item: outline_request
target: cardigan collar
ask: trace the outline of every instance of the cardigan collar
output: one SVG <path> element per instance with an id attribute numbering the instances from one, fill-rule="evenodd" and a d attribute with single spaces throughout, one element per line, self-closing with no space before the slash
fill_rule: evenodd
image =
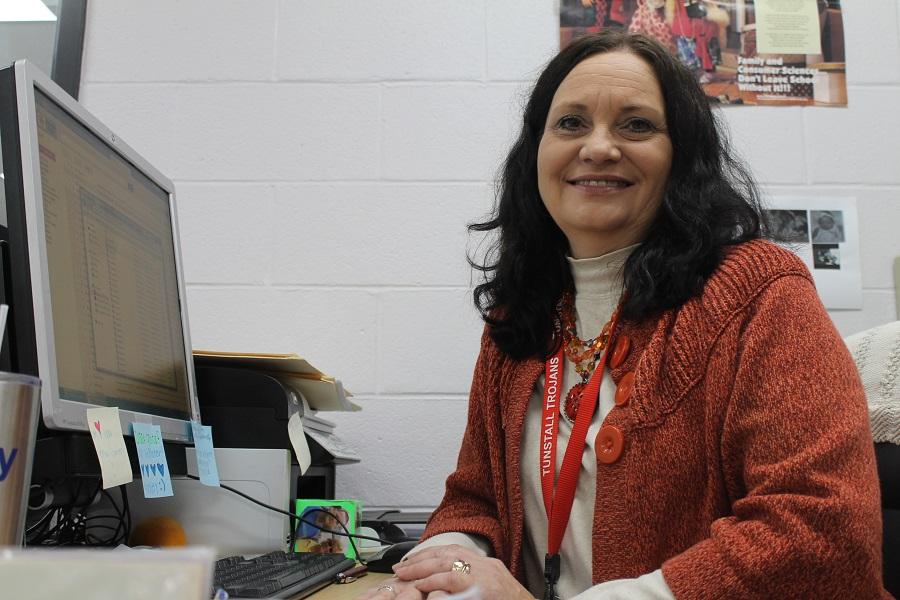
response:
<path id="1" fill-rule="evenodd" d="M 690 299 L 678 308 L 666 310 L 639 321 L 622 320 L 618 335 L 630 337 L 631 349 L 624 363 L 610 373 L 617 384 L 626 373 L 635 371 L 633 399 L 624 409 L 614 408 L 607 418 L 628 427 L 654 426 L 673 410 L 693 386 L 702 378 L 707 360 L 716 340 L 729 320 L 738 313 L 775 279 L 790 275 L 811 279 L 808 270 L 793 254 L 767 241 L 759 240 L 730 247 L 718 267 L 706 282 L 703 293 Z M 507 400 L 508 423 L 518 435 L 524 422 L 524 416 L 533 388 L 543 371 L 544 362 L 537 358 L 530 358 L 520 362 L 515 369 L 515 378 L 523 383 Z M 692 324 L 705 323 L 703 331 L 697 331 Z M 649 390 L 650 382 L 655 382 L 656 390 Z"/>

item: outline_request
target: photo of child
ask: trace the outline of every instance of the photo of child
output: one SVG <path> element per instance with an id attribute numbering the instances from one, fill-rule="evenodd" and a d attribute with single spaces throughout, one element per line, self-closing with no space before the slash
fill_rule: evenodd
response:
<path id="1" fill-rule="evenodd" d="M 320 500 L 321 504 L 307 504 L 303 506 L 298 499 L 296 512 L 302 520 L 297 527 L 294 550 L 298 552 L 329 553 L 345 554 L 350 557 L 354 556 L 352 548 L 345 532 L 355 533 L 355 509 L 351 506 L 343 506 L 344 501 L 335 501 L 334 506 Z"/>

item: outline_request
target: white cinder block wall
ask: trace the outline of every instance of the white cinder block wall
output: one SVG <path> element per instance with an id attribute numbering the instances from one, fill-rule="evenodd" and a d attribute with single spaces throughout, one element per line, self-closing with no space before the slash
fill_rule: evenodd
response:
<path id="1" fill-rule="evenodd" d="M 543 63 L 558 49 L 556 6 L 552 0 L 462 0 L 438 3 L 403 0 L 333 2 L 318 0 L 90 0 L 88 14 L 81 97 L 84 104 L 177 183 L 193 346 L 214 349 L 299 352 L 325 371 L 342 378 L 365 409 L 361 414 L 329 414 L 366 457 L 362 464 L 338 469 L 338 495 L 362 499 L 367 506 L 432 507 L 441 499 L 444 477 L 452 469 L 465 420 L 466 398 L 481 328 L 470 301 L 471 277 L 465 261 L 467 223 L 483 216 L 492 202 L 492 178 L 515 131 L 525 90 Z M 844 1 L 850 105 L 849 109 L 737 108 L 724 111 L 736 144 L 770 194 L 856 196 L 862 225 L 864 310 L 832 313 L 844 335 L 896 318 L 890 261 L 900 253 L 900 29 L 897 0 Z"/>

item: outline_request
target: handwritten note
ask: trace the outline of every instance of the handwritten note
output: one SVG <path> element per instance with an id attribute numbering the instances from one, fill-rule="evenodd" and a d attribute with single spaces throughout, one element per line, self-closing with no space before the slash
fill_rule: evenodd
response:
<path id="1" fill-rule="evenodd" d="M 119 419 L 118 407 L 88 408 L 86 412 L 90 432 L 100 464 L 103 484 L 104 489 L 131 482 L 133 478 Z"/>
<path id="2" fill-rule="evenodd" d="M 296 412 L 290 418 L 288 424 L 288 432 L 290 441 L 298 461 L 301 475 L 305 473 L 311 464 L 311 456 L 309 448 L 303 428 L 299 412 Z"/>
<path id="3" fill-rule="evenodd" d="M 211 426 L 204 426 L 192 420 L 192 429 L 198 467 L 198 471 L 201 483 L 205 485 L 219 487 L 220 485 L 211 431 Z"/>
<path id="4" fill-rule="evenodd" d="M 148 498 L 155 498 L 169 496 L 173 496 L 172 484 L 162 442 L 160 426 L 134 422 L 132 425 L 142 477 L 144 496 Z"/>

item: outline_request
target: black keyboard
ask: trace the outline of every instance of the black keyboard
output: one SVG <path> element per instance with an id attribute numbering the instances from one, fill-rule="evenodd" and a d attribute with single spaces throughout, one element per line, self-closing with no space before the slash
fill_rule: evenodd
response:
<path id="1" fill-rule="evenodd" d="M 278 551 L 248 559 L 241 556 L 228 557 L 216 561 L 212 593 L 213 598 L 222 597 L 219 590 L 227 592 L 229 598 L 291 598 L 309 595 L 333 581 L 335 575 L 354 566 L 355 561 L 341 554 L 291 553 Z"/>

